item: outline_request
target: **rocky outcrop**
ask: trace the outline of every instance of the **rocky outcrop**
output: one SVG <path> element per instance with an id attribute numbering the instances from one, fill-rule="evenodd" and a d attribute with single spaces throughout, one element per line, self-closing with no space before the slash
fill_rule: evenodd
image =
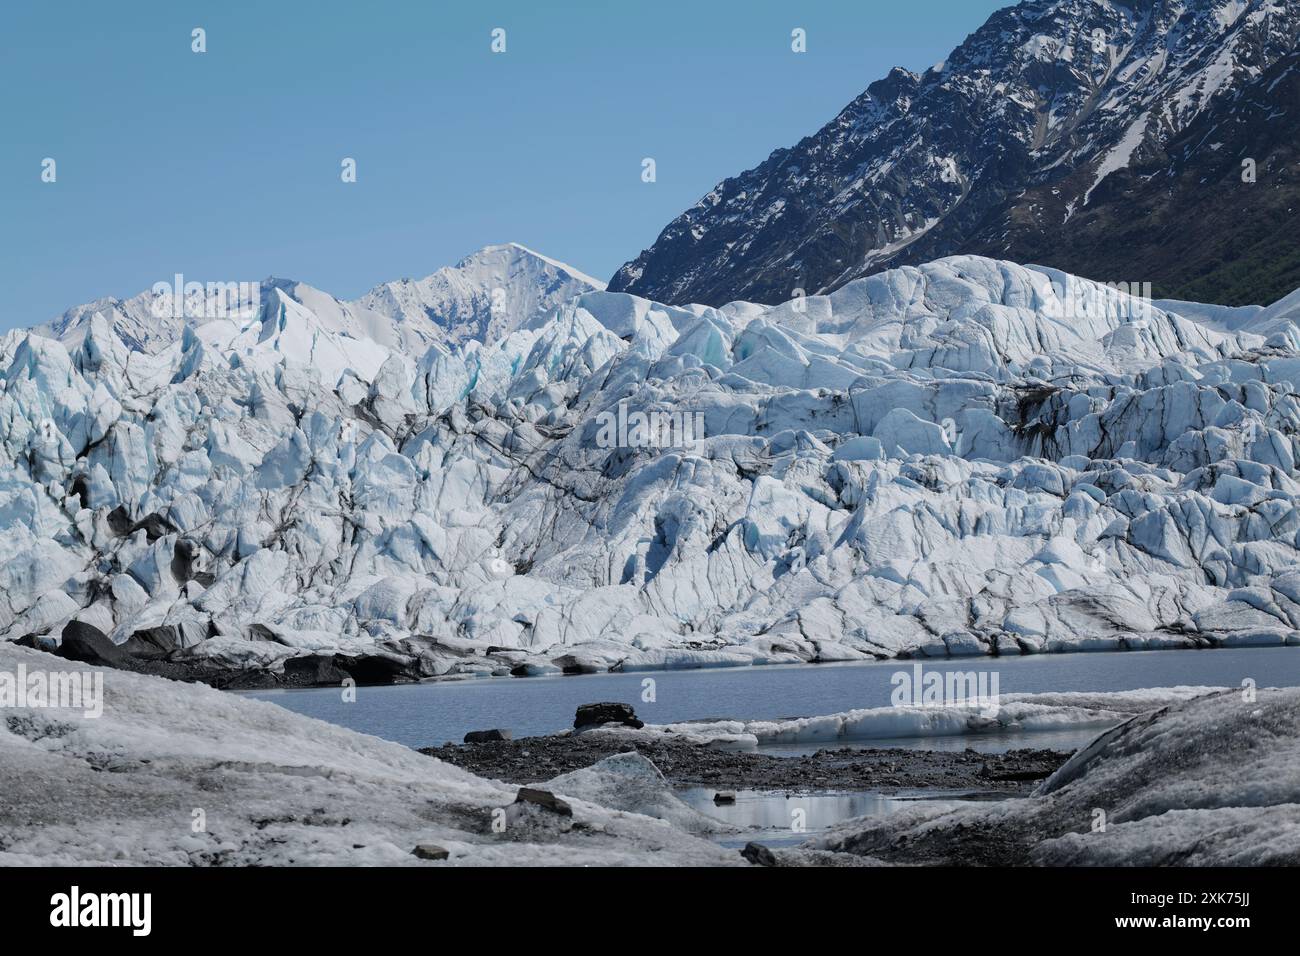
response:
<path id="1" fill-rule="evenodd" d="M 613 702 L 580 705 L 577 709 L 573 726 L 577 730 L 613 724 L 639 729 L 644 726 L 643 722 L 636 718 L 633 708 L 628 704 Z"/>

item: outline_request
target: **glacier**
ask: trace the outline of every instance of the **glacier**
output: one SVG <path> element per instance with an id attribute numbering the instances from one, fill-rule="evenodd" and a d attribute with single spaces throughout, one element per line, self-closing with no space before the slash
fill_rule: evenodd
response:
<path id="1" fill-rule="evenodd" d="M 0 337 L 0 638 L 59 652 L 70 629 L 101 636 L 132 657 L 278 679 L 327 666 L 399 679 L 1103 650 L 1300 644 L 1300 515 L 1296 505 L 1300 362 L 1297 296 L 1245 312 L 1147 300 L 1054 270 L 964 255 L 900 268 L 780 305 L 669 306 L 599 288 L 569 268 L 517 246 L 491 247 L 450 278 L 384 285 L 351 304 L 299 283 L 268 279 L 255 315 L 148 326 L 147 302 L 79 307 L 57 323 Z M 610 448 L 601 423 L 655 413 L 702 421 L 704 434 L 679 445 L 636 430 Z"/>

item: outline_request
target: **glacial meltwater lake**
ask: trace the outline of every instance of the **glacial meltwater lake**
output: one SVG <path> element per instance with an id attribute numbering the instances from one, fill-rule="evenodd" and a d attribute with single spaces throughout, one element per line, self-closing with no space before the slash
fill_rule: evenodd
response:
<path id="1" fill-rule="evenodd" d="M 461 741 L 468 730 L 506 728 L 517 738 L 552 733 L 571 727 L 577 705 L 601 701 L 628 702 L 645 722 L 659 724 L 707 718 L 764 719 L 824 715 L 856 709 L 889 706 L 894 672 L 911 669 L 914 661 L 892 661 L 866 663 L 764 666 L 530 678 L 474 678 L 416 684 L 357 688 L 355 702 L 345 702 L 340 688 L 243 692 L 244 696 L 269 701 L 292 711 L 416 748 Z M 1071 691 L 1117 691 L 1183 685 L 1239 687 L 1248 678 L 1259 687 L 1300 686 L 1300 647 L 1080 653 L 922 661 L 925 671 L 981 671 L 998 674 L 1000 694 Z M 1073 749 L 1099 732 L 1094 729 L 1028 733 L 1011 733 L 860 741 L 860 746 L 998 750 L 1022 747 Z M 771 752 L 808 753 L 824 744 L 771 748 Z M 654 680 L 654 701 L 643 701 L 643 681 Z"/>

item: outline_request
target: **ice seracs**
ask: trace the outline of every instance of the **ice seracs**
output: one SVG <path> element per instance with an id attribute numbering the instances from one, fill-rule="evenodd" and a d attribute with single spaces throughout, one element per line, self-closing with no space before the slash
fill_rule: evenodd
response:
<path id="1" fill-rule="evenodd" d="M 502 246 L 482 261 L 541 262 L 501 322 L 415 346 L 407 335 L 370 336 L 332 296 L 274 284 L 256 316 L 202 323 L 151 354 L 129 348 L 104 315 L 92 315 L 76 348 L 33 332 L 0 339 L 0 635 L 56 648 L 68 620 L 82 621 L 121 643 L 144 631 L 178 660 L 278 677 L 290 658 L 367 659 L 388 675 L 523 674 L 1076 650 L 1300 643 L 1296 437 L 1300 343 L 1289 303 L 1213 321 L 1213 310 L 1167 307 L 1050 269 L 960 256 L 855 280 L 836 292 L 775 305 L 673 306 L 586 288 L 541 312 L 558 265 Z M 690 441 L 609 441 L 608 421 L 622 412 L 684 416 L 703 425 Z"/>

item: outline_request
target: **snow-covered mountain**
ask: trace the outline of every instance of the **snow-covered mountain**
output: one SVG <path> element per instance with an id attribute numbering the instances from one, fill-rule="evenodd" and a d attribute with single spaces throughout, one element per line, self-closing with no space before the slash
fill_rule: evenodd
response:
<path id="1" fill-rule="evenodd" d="M 472 339 L 491 342 L 514 330 L 519 323 L 552 309 L 576 295 L 605 288 L 605 284 L 566 265 L 514 243 L 487 247 L 457 263 L 418 280 L 404 279 L 379 285 L 353 303 L 357 306 L 384 315 L 400 323 L 434 323 L 442 332 L 445 341 L 457 345 Z"/>
<path id="2" fill-rule="evenodd" d="M 666 228 L 652 247 L 617 272 L 609 287 L 669 302 L 786 301 L 797 292 L 829 292 L 862 275 L 960 252 L 1042 263 L 1104 281 L 1151 281 L 1158 295 L 1239 304 L 1267 302 L 1300 285 L 1300 233 L 1294 222 L 1300 199 L 1300 4 L 1278 0 L 1031 0 L 996 13 L 945 60 L 920 75 L 899 69 L 872 85 L 820 131 L 742 174 L 722 182 Z"/>
<path id="3" fill-rule="evenodd" d="M 158 298 L 151 289 L 126 299 L 104 297 L 69 309 L 56 319 L 34 327 L 33 331 L 60 340 L 70 349 L 76 349 L 84 339 L 94 316 L 101 315 L 125 346 L 132 350 L 147 353 L 157 351 L 178 340 L 186 327 L 195 321 L 182 314 L 174 314 L 170 307 L 155 307 Z M 193 311 L 200 316 L 207 310 L 201 306 Z"/>
<path id="4" fill-rule="evenodd" d="M 171 305 L 186 293 L 148 290 L 126 300 L 107 297 L 74 308 L 34 330 L 61 340 L 69 349 L 76 349 L 85 337 L 93 316 L 99 314 L 129 350 L 155 354 L 180 340 L 186 327 L 197 328 L 215 320 L 240 327 L 261 326 L 263 306 L 277 311 L 285 301 L 311 311 L 322 328 L 351 338 L 368 340 L 416 354 L 435 343 L 460 344 L 474 338 L 484 342 L 514 329 L 511 325 L 547 311 L 578 294 L 605 288 L 603 284 L 560 262 L 513 243 L 487 247 L 420 280 L 406 279 L 385 283 L 355 301 L 343 301 L 304 283 L 272 277 L 257 283 L 198 289 L 180 308 Z M 160 285 L 173 289 L 182 284 L 173 278 Z"/>
<path id="5" fill-rule="evenodd" d="M 338 315 L 315 313 L 302 293 L 275 287 L 255 319 L 206 322 L 153 354 L 130 351 L 98 313 L 76 349 L 40 334 L 12 332 L 0 340 L 0 637 L 56 645 L 70 620 L 102 631 L 135 655 L 284 674 L 334 653 L 407 674 L 508 673 L 1111 648 L 1300 642 L 1300 398 L 1300 335 L 1294 298 L 1217 327 L 1064 273 L 975 257 L 955 257 L 850 282 L 833 294 L 784 304 L 670 307 L 626 294 L 586 291 L 546 313 L 508 315 L 501 336 L 412 350 L 337 329 Z"/>

